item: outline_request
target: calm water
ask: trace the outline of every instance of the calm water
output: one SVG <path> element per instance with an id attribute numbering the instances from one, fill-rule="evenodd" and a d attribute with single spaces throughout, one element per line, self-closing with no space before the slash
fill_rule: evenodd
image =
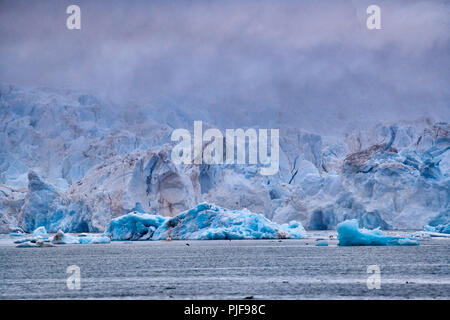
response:
<path id="1" fill-rule="evenodd" d="M 117 242 L 107 245 L 68 245 L 49 248 L 15 248 L 9 240 L 0 242 L 0 299 L 79 299 L 239 299 L 251 296 L 255 299 L 338 299 L 359 298 L 366 299 L 379 298 L 396 299 L 435 298 L 450 299 L 450 239 L 437 239 L 422 241 L 420 247 L 337 247 L 332 240 L 329 247 L 316 247 L 314 239 L 299 240 L 206 241 L 138 242 L 129 243 Z M 66 283 L 67 276 L 66 268 L 71 265 L 79 265 L 81 274 L 81 290 L 69 290 Z M 368 265 L 379 265 L 381 269 L 381 289 L 369 290 L 366 285 Z"/>

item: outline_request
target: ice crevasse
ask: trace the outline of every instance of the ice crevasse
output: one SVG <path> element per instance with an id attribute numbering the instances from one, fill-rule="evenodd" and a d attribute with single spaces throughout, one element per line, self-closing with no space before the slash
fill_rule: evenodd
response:
<path id="1" fill-rule="evenodd" d="M 260 214 L 253 213 L 246 209 L 240 210 L 230 210 L 208 203 L 201 203 L 191 209 L 183 212 L 172 218 L 137 212 L 133 212 L 114 219 L 108 224 L 105 234 L 113 240 L 227 240 L 250 239 L 293 239 L 304 238 L 304 229 L 300 222 L 292 221 L 287 224 L 278 225 Z"/>
<path id="2" fill-rule="evenodd" d="M 419 241 L 413 238 L 399 237 L 388 236 L 384 234 L 381 230 L 377 229 L 372 230 L 360 229 L 358 227 L 358 222 L 355 218 L 351 220 L 347 220 L 337 225 L 338 238 L 339 242 L 339 246 L 414 246 L 419 245 Z"/>

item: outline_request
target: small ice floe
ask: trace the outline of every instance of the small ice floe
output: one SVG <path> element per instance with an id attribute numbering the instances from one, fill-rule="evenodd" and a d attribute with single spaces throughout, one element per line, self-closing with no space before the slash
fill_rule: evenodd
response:
<path id="1" fill-rule="evenodd" d="M 36 243 L 37 247 L 53 247 L 53 245 L 52 244 L 41 239 L 39 240 L 37 240 Z"/>
<path id="2" fill-rule="evenodd" d="M 37 244 L 29 242 L 27 242 L 19 244 L 15 247 L 20 248 L 27 248 L 38 247 Z"/>
<path id="3" fill-rule="evenodd" d="M 337 225 L 338 238 L 339 242 L 338 246 L 415 246 L 419 245 L 419 241 L 413 238 L 395 237 L 385 235 L 381 230 L 377 229 L 372 230 L 360 229 L 358 227 L 358 223 L 356 219 L 347 220 Z"/>
<path id="4" fill-rule="evenodd" d="M 14 243 L 18 244 L 22 243 L 31 242 L 32 239 L 30 238 L 22 238 L 24 239 L 19 239 L 14 241 Z"/>
<path id="5" fill-rule="evenodd" d="M 57 244 L 107 244 L 111 241 L 109 237 L 103 235 L 97 236 L 91 236 L 87 235 L 83 237 L 76 237 L 72 235 L 68 234 L 66 234 L 60 230 L 59 230 L 55 236 L 53 238 L 52 243 Z"/>
<path id="6" fill-rule="evenodd" d="M 321 239 L 317 240 L 316 245 L 317 246 L 328 246 L 328 242 L 325 240 L 319 240 Z"/>
<path id="7" fill-rule="evenodd" d="M 27 242 L 21 243 L 16 246 L 18 248 L 40 248 L 49 247 L 53 247 L 53 245 L 52 244 L 41 239 L 39 239 L 34 243 L 29 241 Z"/>
<path id="8" fill-rule="evenodd" d="M 415 232 L 413 235 L 418 238 L 429 238 L 433 237 L 442 238 L 450 238 L 450 234 L 440 233 L 436 232 L 420 231 L 419 232 Z"/>
<path id="9" fill-rule="evenodd" d="M 26 235 L 26 234 L 23 230 L 22 228 L 18 227 L 17 228 L 13 228 L 8 231 L 10 231 L 9 235 L 12 237 L 21 237 Z"/>
<path id="10" fill-rule="evenodd" d="M 109 244 L 111 241 L 112 240 L 108 237 L 104 235 L 99 235 L 101 236 L 88 236 L 80 238 L 79 239 L 79 243 L 82 244 Z"/>
<path id="11" fill-rule="evenodd" d="M 25 233 L 13 232 L 12 231 L 9 235 L 12 237 L 21 237 L 26 235 Z"/>
<path id="12" fill-rule="evenodd" d="M 420 240 L 428 240 L 432 237 L 431 236 L 429 232 L 421 231 L 415 231 L 417 232 L 412 232 L 411 235 L 413 237 Z"/>
<path id="13" fill-rule="evenodd" d="M 79 244 L 79 238 L 73 236 L 68 234 L 65 234 L 63 231 L 59 230 L 53 238 L 52 241 L 52 243 L 57 244 Z"/>

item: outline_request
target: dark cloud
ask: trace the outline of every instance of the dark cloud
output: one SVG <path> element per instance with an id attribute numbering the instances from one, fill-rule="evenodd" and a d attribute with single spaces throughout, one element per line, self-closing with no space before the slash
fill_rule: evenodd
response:
<path id="1" fill-rule="evenodd" d="M 126 106 L 125 100 L 164 107 L 171 104 L 205 113 L 219 123 L 230 121 L 242 125 L 270 126 L 288 124 L 316 131 L 336 130 L 351 122 L 363 124 L 383 120 L 412 119 L 423 116 L 449 121 L 450 101 L 449 23 L 450 11 L 448 1 L 376 1 L 382 9 L 382 30 L 369 31 L 366 27 L 366 7 L 374 1 L 182 1 L 0 1 L 0 81 L 28 86 L 41 86 L 93 91 Z M 82 11 L 82 30 L 70 31 L 65 28 L 66 7 L 71 4 L 79 4 Z"/>

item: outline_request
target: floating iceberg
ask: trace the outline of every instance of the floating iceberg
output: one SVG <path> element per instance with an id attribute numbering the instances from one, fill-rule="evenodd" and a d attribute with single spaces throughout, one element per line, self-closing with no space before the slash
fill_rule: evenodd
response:
<path id="1" fill-rule="evenodd" d="M 78 239 L 80 244 L 109 244 L 111 241 L 112 240 L 108 237 L 104 235 L 100 235 L 102 236 L 92 236 L 83 237 Z"/>
<path id="2" fill-rule="evenodd" d="M 417 239 L 411 238 L 394 237 L 386 235 L 378 229 L 373 230 L 359 229 L 358 227 L 358 223 L 356 219 L 347 220 L 338 224 L 337 227 L 339 246 L 394 246 L 398 245 L 400 246 L 419 245 L 419 241 Z"/>
<path id="3" fill-rule="evenodd" d="M 77 237 L 67 234 L 66 234 L 60 230 L 53 238 L 52 243 L 57 244 L 107 244 L 111 241 L 109 237 L 103 235 L 99 236 L 89 236 L 85 235 L 81 237 Z"/>
<path id="4" fill-rule="evenodd" d="M 27 234 L 17 232 L 13 232 L 9 234 L 11 237 L 21 237 L 26 235 Z"/>
<path id="5" fill-rule="evenodd" d="M 21 243 L 16 246 L 18 248 L 40 248 L 49 247 L 53 247 L 53 245 L 41 239 L 39 241 L 38 239 L 35 243 L 31 242 L 25 242 Z"/>
<path id="6" fill-rule="evenodd" d="M 14 241 L 15 244 L 17 244 L 29 242 L 33 239 L 30 238 L 22 238 L 24 239 L 19 239 Z"/>
<path id="7" fill-rule="evenodd" d="M 52 243 L 57 244 L 78 244 L 80 243 L 77 237 L 71 236 L 73 235 L 66 234 L 60 230 L 59 230 L 52 240 Z"/>
<path id="8" fill-rule="evenodd" d="M 328 242 L 325 240 L 319 240 L 318 242 L 317 240 L 316 246 L 328 246 Z"/>
<path id="9" fill-rule="evenodd" d="M 16 246 L 18 248 L 31 248 L 38 247 L 38 245 L 34 243 L 28 242 L 24 242 L 26 243 L 21 243 Z"/>
<path id="10" fill-rule="evenodd" d="M 153 235 L 156 229 L 165 223 L 170 218 L 135 211 L 113 219 L 108 225 L 104 235 L 108 237 L 112 240 L 149 240 Z"/>
<path id="11" fill-rule="evenodd" d="M 292 238 L 303 238 L 305 234 L 305 230 L 303 226 L 300 222 L 296 221 L 291 221 L 291 222 L 284 224 L 283 224 L 279 227 L 285 232 L 291 235 Z"/>
<path id="12" fill-rule="evenodd" d="M 41 226 L 34 230 L 32 234 L 33 240 L 37 240 L 36 241 L 40 239 L 45 240 L 49 239 L 49 237 L 45 227 Z"/>
<path id="13" fill-rule="evenodd" d="M 271 221 L 262 215 L 253 213 L 245 209 L 241 210 L 229 210 L 212 204 L 202 203 L 189 210 L 185 211 L 174 217 L 168 220 L 154 232 L 152 240 L 164 240 L 168 239 L 177 240 L 216 240 L 225 239 L 229 240 L 246 239 L 269 239 L 292 238 L 303 238 L 302 232 L 303 228 L 300 223 L 291 222 L 283 227 Z"/>
<path id="14" fill-rule="evenodd" d="M 292 221 L 288 224 L 279 225 L 271 221 L 262 215 L 253 213 L 247 210 L 230 210 L 206 203 L 202 203 L 189 210 L 183 212 L 172 218 L 149 214 L 135 211 L 112 220 L 108 225 L 104 235 L 112 240 L 199 240 L 238 239 L 268 239 L 291 238 L 303 238 L 305 230 L 300 222 Z"/>
<path id="15" fill-rule="evenodd" d="M 441 233 L 450 234 L 450 223 L 446 223 L 448 224 L 440 224 L 434 227 L 429 225 L 425 226 L 424 229 L 425 231 L 432 232 Z"/>

